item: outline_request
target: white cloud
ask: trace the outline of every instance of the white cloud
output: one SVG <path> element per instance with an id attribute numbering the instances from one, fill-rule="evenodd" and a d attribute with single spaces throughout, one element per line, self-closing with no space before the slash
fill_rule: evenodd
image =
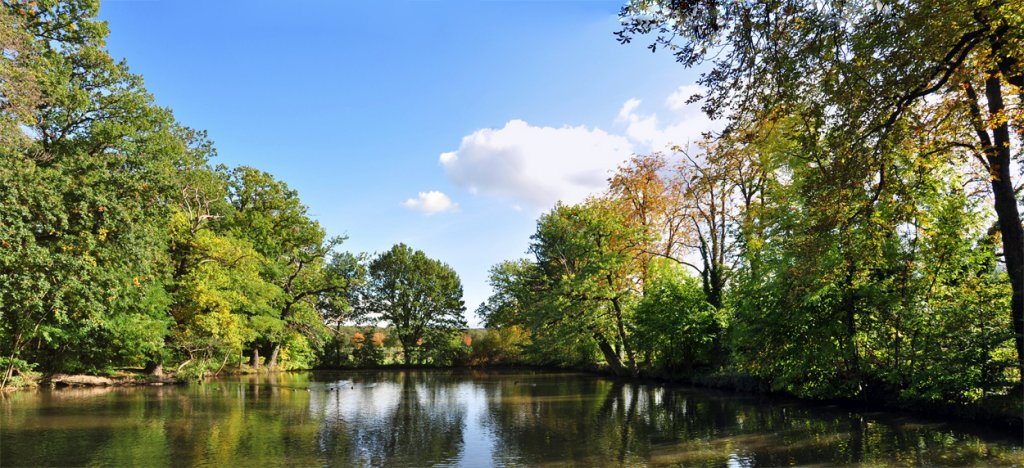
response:
<path id="1" fill-rule="evenodd" d="M 602 190 L 611 171 L 633 153 L 633 145 L 627 138 L 583 126 L 554 128 L 532 126 L 521 120 L 511 120 L 501 129 L 484 128 L 464 137 L 458 150 L 440 155 L 440 163 L 454 184 L 471 192 L 498 195 L 537 209 L 547 209 L 559 200 L 569 203 L 579 202 L 589 195 Z"/>
<path id="2" fill-rule="evenodd" d="M 642 101 L 636 98 L 631 98 L 624 103 L 619 112 L 617 116 L 617 121 L 621 122 L 624 121 L 629 121 L 634 112 L 638 108 Z"/>
<path id="3" fill-rule="evenodd" d="M 419 211 L 427 215 L 431 215 L 439 213 L 457 211 L 459 207 L 458 203 L 454 203 L 449 196 L 439 191 L 419 192 L 418 198 L 410 198 L 404 201 L 402 205 L 407 208 Z"/>
<path id="4" fill-rule="evenodd" d="M 685 102 L 692 96 L 700 92 L 700 88 L 695 85 L 685 85 L 678 88 L 665 99 L 665 107 L 673 111 L 667 117 L 668 123 L 663 124 L 656 113 L 645 114 L 640 112 L 640 100 L 630 99 L 620 109 L 617 121 L 626 123 L 625 133 L 632 140 L 642 145 L 644 151 L 654 151 L 665 150 L 676 145 L 685 147 L 700 140 L 704 132 L 719 129 L 721 125 L 712 121 L 701 111 L 698 103 L 689 104 Z"/>
<path id="5" fill-rule="evenodd" d="M 653 144 L 655 140 L 659 138 L 658 120 L 656 115 L 642 116 L 636 112 L 642 102 L 640 99 L 633 98 L 626 101 L 621 108 L 616 119 L 617 122 L 625 122 L 628 124 L 626 128 L 626 136 L 632 140 L 645 145 L 649 145 Z"/>
<path id="6" fill-rule="evenodd" d="M 669 95 L 665 102 L 666 106 L 670 109 L 677 111 L 695 110 L 699 110 L 699 105 L 695 103 L 691 104 L 687 102 L 694 95 L 702 94 L 702 88 L 697 85 L 691 84 L 681 86 L 675 91 Z"/>
<path id="7" fill-rule="evenodd" d="M 474 194 L 483 193 L 499 196 L 510 201 L 514 209 L 548 209 L 556 202 L 576 203 L 603 190 L 612 171 L 634 153 L 666 150 L 675 145 L 684 146 L 700 141 L 702 133 L 721 128 L 702 113 L 698 104 L 686 104 L 687 98 L 701 91 L 696 85 L 683 85 L 672 92 L 663 103 L 662 114 L 641 109 L 642 101 L 634 97 L 623 103 L 613 123 L 620 128 L 618 134 L 583 126 L 537 127 L 520 120 L 510 120 L 502 129 L 484 128 L 465 136 L 457 150 L 440 154 L 439 161 L 449 179 L 457 186 Z"/>

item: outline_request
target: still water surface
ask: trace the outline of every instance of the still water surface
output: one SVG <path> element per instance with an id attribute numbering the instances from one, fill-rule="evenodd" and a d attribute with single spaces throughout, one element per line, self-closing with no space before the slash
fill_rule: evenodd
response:
<path id="1" fill-rule="evenodd" d="M 540 372 L 413 371 L 339 372 L 234 377 L 195 385 L 133 388 L 42 390 L 9 394 L 0 401 L 0 466 L 82 465 L 123 466 L 431 466 L 566 465 L 589 466 L 627 465 L 750 466 L 867 464 L 872 465 L 965 465 L 1024 464 L 1024 452 L 1019 437 L 973 425 L 954 424 L 889 413 L 860 413 L 838 408 L 748 395 L 672 386 L 626 383 L 585 374 Z"/>

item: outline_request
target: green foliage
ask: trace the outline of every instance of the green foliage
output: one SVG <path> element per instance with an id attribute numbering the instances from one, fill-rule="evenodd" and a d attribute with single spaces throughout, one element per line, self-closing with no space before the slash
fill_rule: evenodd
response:
<path id="1" fill-rule="evenodd" d="M 594 198 L 581 205 L 558 205 L 538 221 L 537 232 L 533 235 L 530 250 L 535 256 L 538 276 L 533 287 L 540 297 L 529 325 L 537 344 L 544 342 L 542 329 L 562 335 L 563 340 L 571 336 L 574 343 L 593 340 L 609 366 L 617 372 L 624 372 L 627 367 L 635 368 L 634 346 L 628 331 L 632 306 L 637 294 L 636 276 L 638 272 L 631 247 L 642 243 L 646 234 L 642 229 L 626 225 L 621 214 L 603 200 Z M 613 346 L 621 349 L 628 359 L 624 364 L 619 352 L 613 352 Z"/>
<path id="2" fill-rule="evenodd" d="M 360 276 L 354 256 L 333 253 L 342 239 L 326 239 L 322 228 L 310 218 L 294 191 L 267 174 L 251 168 L 211 168 L 209 160 L 216 153 L 204 133 L 182 127 L 168 109 L 158 107 L 125 62 L 115 62 L 105 50 L 106 24 L 97 20 L 98 2 L 82 0 L 63 2 L 45 0 L 33 2 L 4 1 L 0 10 L 0 102 L 0 351 L 8 377 L 24 366 L 38 366 L 42 371 L 99 372 L 115 367 L 184 363 L 183 375 L 201 376 L 234 361 L 245 350 L 264 348 L 264 355 L 276 357 L 285 368 L 312 366 L 315 348 L 326 334 L 325 310 L 336 323 L 348 318 L 347 300 Z"/>
<path id="3" fill-rule="evenodd" d="M 512 325 L 499 328 L 483 330 L 483 332 L 473 338 L 469 359 L 469 363 L 473 365 L 488 365 L 526 362 L 525 350 L 530 344 L 530 334 L 519 326 Z"/>
<path id="4" fill-rule="evenodd" d="M 0 377 L 3 383 L 3 387 L 10 386 L 16 388 L 29 385 L 34 381 L 30 378 L 36 365 L 22 359 L 6 357 L 0 357 L 0 367 L 3 373 Z"/>
<path id="5" fill-rule="evenodd" d="M 575 207 L 558 206 L 541 218 L 531 249 L 537 261 L 504 262 L 492 268 L 491 283 L 495 292 L 479 310 L 493 331 L 520 325 L 531 332 L 519 361 L 561 365 L 594 363 L 600 355 L 613 370 L 616 358 L 628 362 L 630 346 L 637 353 L 637 368 L 693 377 L 730 375 L 805 397 L 883 399 L 964 404 L 1010 393 L 1017 378 L 1010 309 L 1011 291 L 1001 259 L 999 225 L 983 209 L 985 183 L 962 164 L 941 158 L 930 137 L 898 139 L 875 156 L 886 165 L 882 175 L 849 154 L 849 136 L 813 126 L 802 127 L 788 117 L 706 145 L 704 161 L 682 154 L 686 166 L 693 168 L 683 186 L 714 188 L 715 199 L 682 189 L 663 205 L 681 207 L 676 218 L 646 222 L 640 226 L 674 226 L 697 219 L 697 231 L 651 229 L 634 236 L 635 218 L 599 214 L 602 206 L 629 206 L 620 191 Z M 701 204 L 717 203 L 718 265 L 728 265 L 721 292 L 684 274 L 683 268 L 708 273 L 710 219 L 702 221 L 685 211 L 712 212 Z M 627 340 L 600 341 L 602 336 L 614 336 L 620 322 Z M 690 262 L 696 255 L 705 260 L 703 270 Z M 670 249 L 669 234 L 683 240 Z M 893 132 L 914 132 L 901 124 Z M 662 176 L 670 184 L 677 182 L 671 174 Z M 711 305 L 721 296 L 722 308 Z"/>
<path id="6" fill-rule="evenodd" d="M 695 278 L 686 274 L 676 266 L 663 263 L 655 271 L 653 277 L 635 311 L 635 329 L 638 351 L 660 368 L 672 371 L 687 372 L 710 366 L 722 348 L 718 346 L 724 327 L 724 321 L 720 312 L 708 303 L 702 287 Z"/>
<path id="7" fill-rule="evenodd" d="M 136 365 L 160 346 L 161 334 L 168 331 L 165 251 L 159 248 L 166 238 L 165 221 L 176 167 L 204 160 L 204 141 L 177 124 L 169 112 L 155 106 L 141 85 L 141 77 L 131 74 L 124 63 L 115 63 L 103 49 L 106 27 L 93 19 L 98 7 L 94 2 L 42 2 L 27 4 L 4 2 L 1 34 L 14 45 L 9 55 L 5 44 L 3 97 L 15 106 L 3 108 L 1 194 L 0 273 L 4 286 L 0 291 L 4 312 L 0 319 L 0 354 L 42 364 L 44 370 L 97 371 L 116 365 Z"/>
<path id="8" fill-rule="evenodd" d="M 360 290 L 360 301 L 357 307 L 358 314 L 364 320 L 386 322 L 394 329 L 403 350 L 405 363 L 448 360 L 447 352 L 452 335 L 466 328 L 461 283 L 457 274 L 451 267 L 403 244 L 397 244 L 388 251 L 379 255 L 370 262 L 365 283 Z"/>
<path id="9" fill-rule="evenodd" d="M 211 360 L 201 360 L 197 361 L 187 361 L 177 369 L 176 376 L 181 379 L 187 381 L 199 381 L 208 376 L 216 373 L 220 368 L 219 364 Z"/>
<path id="10" fill-rule="evenodd" d="M 463 343 L 462 334 L 449 334 L 447 340 L 443 340 L 436 344 L 425 349 L 422 355 L 422 362 L 440 366 L 456 366 L 468 364 L 471 353 L 471 348 Z"/>
<path id="11" fill-rule="evenodd" d="M 292 370 L 309 369 L 313 368 L 318 364 L 319 354 L 308 338 L 304 335 L 300 333 L 291 333 L 286 338 L 282 346 L 280 353 L 281 368 L 285 370 Z"/>
<path id="12" fill-rule="evenodd" d="M 493 328 L 500 327 L 504 324 L 521 322 L 527 320 L 527 308 L 535 305 L 538 299 L 534 296 L 540 273 L 535 264 L 525 259 L 514 261 L 504 261 L 492 267 L 489 273 L 489 281 L 492 291 L 492 295 L 488 297 L 487 301 L 479 306 L 476 313 L 488 326 Z"/>
<path id="13" fill-rule="evenodd" d="M 989 392 L 1005 393 L 1013 380 L 1024 382 L 1024 252 L 1024 235 L 1013 166 L 1020 163 L 1022 118 L 1020 108 L 1024 75 L 1020 2 L 946 0 L 823 2 L 681 2 L 636 0 L 622 9 L 622 43 L 648 35 L 651 50 L 666 50 L 685 66 L 709 65 L 699 80 L 704 110 L 711 115 L 729 115 L 729 131 L 715 142 L 757 157 L 753 180 L 747 167 L 714 156 L 730 183 L 740 188 L 744 204 L 736 236 L 743 249 L 728 300 L 735 311 L 732 338 L 739 366 L 782 389 L 806 396 L 886 396 L 955 402 L 972 401 Z"/>
<path id="14" fill-rule="evenodd" d="M 33 44 L 32 37 L 24 26 L 24 20 L 17 14 L 5 8 L 0 8 L 0 44 L 3 44 L 3 59 L 0 59 L 0 94 L 4 100 L 4 105 L 0 107 L 0 154 L 7 154 L 22 150 L 31 143 L 31 139 L 19 129 L 20 125 L 30 122 L 33 116 L 33 109 L 39 104 L 40 96 L 37 67 L 35 61 L 39 59 L 39 55 Z"/>
<path id="15" fill-rule="evenodd" d="M 352 355 L 353 363 L 359 367 L 374 367 L 383 364 L 385 356 L 383 347 L 374 346 L 371 344 L 365 344 L 354 348 Z"/>

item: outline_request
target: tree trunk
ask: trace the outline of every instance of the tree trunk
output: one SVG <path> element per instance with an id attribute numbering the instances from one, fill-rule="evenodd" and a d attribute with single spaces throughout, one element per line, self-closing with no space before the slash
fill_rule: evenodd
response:
<path id="1" fill-rule="evenodd" d="M 403 352 L 403 360 L 406 365 L 411 365 L 411 354 L 409 351 L 410 347 L 405 341 L 401 341 L 402 348 Z"/>
<path id="2" fill-rule="evenodd" d="M 1002 116 L 1005 110 L 1002 94 L 1001 76 L 994 70 L 989 73 L 985 83 L 985 92 L 993 125 L 987 124 L 981 114 L 978 95 L 969 81 L 964 81 L 964 88 L 967 94 L 970 113 L 975 132 L 980 142 L 988 166 L 996 213 L 1003 246 L 1003 254 L 1012 289 L 1011 304 L 1011 318 L 1017 356 L 1017 366 L 1020 373 L 1020 383 L 1024 386 L 1024 227 L 1021 222 L 1010 171 L 1011 153 L 1009 128 L 1006 119 L 994 120 L 998 116 Z M 997 53 L 999 46 L 995 45 L 992 50 Z M 991 127 L 993 135 L 988 134 Z"/>
<path id="3" fill-rule="evenodd" d="M 11 379 L 13 377 L 13 373 L 15 365 L 12 358 L 5 370 L 4 368 L 3 376 L 0 380 L 0 391 L 6 388 L 7 384 Z"/>
<path id="4" fill-rule="evenodd" d="M 616 375 L 626 375 L 627 373 L 618 355 L 613 348 L 603 336 L 603 335 L 595 331 L 593 336 L 597 343 L 605 359 L 609 366 Z"/>
<path id="5" fill-rule="evenodd" d="M 259 349 L 254 347 L 252 354 L 250 365 L 253 369 L 258 370 L 260 369 L 260 364 Z"/>
<path id="6" fill-rule="evenodd" d="M 1011 312 L 1018 362 L 1018 367 L 1021 371 L 1021 381 L 1024 382 L 1024 230 L 1022 226 L 1010 170 L 1011 154 L 1009 124 L 1004 120 L 992 129 L 993 137 L 992 145 L 985 151 L 989 163 L 995 209 L 1000 227 L 1005 262 L 1012 289 Z M 990 115 L 999 116 L 1005 112 L 1000 77 L 994 73 L 986 79 L 985 89 Z"/>
<path id="7" fill-rule="evenodd" d="M 280 349 L 280 344 L 276 342 L 273 346 L 270 358 L 267 365 L 269 371 L 274 371 L 276 367 L 279 353 Z"/>
<path id="8" fill-rule="evenodd" d="M 621 343 L 627 357 L 630 370 L 635 372 L 637 367 L 634 352 L 628 343 L 623 320 L 623 313 L 621 305 L 617 298 L 612 300 L 614 310 L 616 315 L 617 329 Z"/>
<path id="9" fill-rule="evenodd" d="M 703 236 L 700 236 L 700 245 L 699 250 L 704 268 L 701 272 L 702 285 L 707 302 L 717 310 L 722 308 L 722 280 L 721 265 L 719 265 Z"/>
<path id="10" fill-rule="evenodd" d="M 1007 264 L 1007 272 L 1013 292 L 1010 303 L 1010 315 L 1013 322 L 1014 342 L 1017 353 L 1017 367 L 1020 374 L 1020 382 L 1024 385 L 1024 226 L 1022 226 L 1010 168 L 1011 157 L 1010 150 L 1010 126 L 1006 120 L 994 121 L 994 126 L 987 125 L 982 116 L 977 93 L 969 81 L 964 83 L 964 88 L 967 93 L 974 129 L 984 153 L 992 186 L 992 193 L 1002 246 L 1002 254 Z M 988 110 L 991 120 L 1006 113 L 1006 105 L 1002 100 L 1002 85 L 997 71 L 990 71 L 985 81 L 985 96 L 988 101 Z M 990 127 L 993 135 L 987 134 Z M 998 46 L 993 46 L 993 52 L 997 50 Z"/>
<path id="11" fill-rule="evenodd" d="M 853 283 L 854 276 L 856 272 L 856 266 L 849 254 L 847 254 L 847 258 L 851 258 L 847 266 L 847 270 L 843 290 L 842 310 L 844 326 L 846 330 L 845 342 L 846 352 L 846 363 L 847 369 L 851 374 L 850 379 L 857 382 L 861 381 L 860 368 L 859 353 L 856 342 L 857 328 L 857 320 L 856 312 L 857 298 L 854 290 Z"/>

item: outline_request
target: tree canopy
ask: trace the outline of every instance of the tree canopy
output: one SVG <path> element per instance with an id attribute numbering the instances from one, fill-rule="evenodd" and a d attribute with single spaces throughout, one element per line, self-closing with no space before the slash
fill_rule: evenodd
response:
<path id="1" fill-rule="evenodd" d="M 363 321 L 385 321 L 398 336 L 406 364 L 423 362 L 430 352 L 444 350 L 454 333 L 466 329 L 462 285 L 457 273 L 449 266 L 437 260 L 427 257 L 425 253 L 400 243 L 374 258 L 368 265 L 366 280 L 359 292 L 357 312 Z"/>
<path id="2" fill-rule="evenodd" d="M 710 116 L 728 116 L 733 131 L 756 122 L 795 119 L 805 129 L 798 140 L 806 155 L 814 154 L 823 170 L 836 172 L 842 185 L 861 184 L 872 187 L 867 197 L 850 201 L 857 204 L 845 216 L 871 216 L 881 196 L 900 174 L 893 170 L 894 157 L 901 154 L 924 160 L 919 164 L 958 164 L 971 160 L 970 172 L 981 170 L 987 175 L 1011 293 L 1009 310 L 1019 366 L 1024 366 L 1024 234 L 1011 166 L 1019 160 L 1021 135 L 1024 130 L 1020 112 L 1024 86 L 1024 21 L 1019 2 L 1003 0 L 966 1 L 924 0 L 912 1 L 829 1 L 733 2 L 717 0 L 690 2 L 636 0 L 622 8 L 623 29 L 616 34 L 622 43 L 645 37 L 652 51 L 667 50 L 684 66 L 707 66 L 699 81 L 707 92 L 692 99 L 704 101 L 704 109 Z"/>

